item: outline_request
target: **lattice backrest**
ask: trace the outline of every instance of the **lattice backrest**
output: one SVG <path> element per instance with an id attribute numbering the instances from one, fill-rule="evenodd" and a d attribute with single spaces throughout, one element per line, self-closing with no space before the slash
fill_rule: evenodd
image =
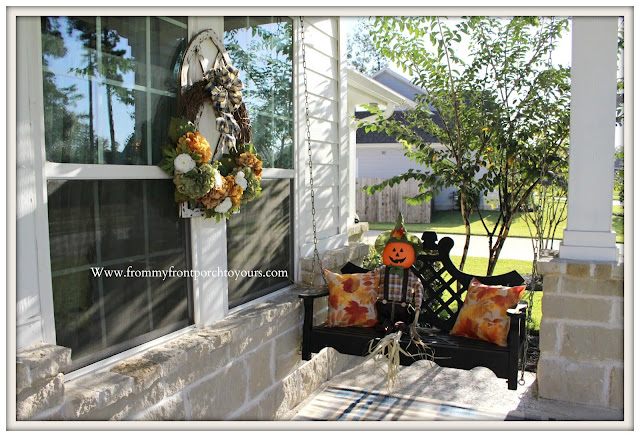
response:
<path id="1" fill-rule="evenodd" d="M 434 327 L 446 332 L 451 330 L 463 305 L 467 290 L 471 280 L 474 276 L 481 282 L 488 285 L 499 285 L 512 286 L 524 284 L 524 279 L 515 271 L 490 277 L 484 276 L 470 275 L 460 271 L 452 262 L 450 258 L 450 252 L 454 244 L 452 238 L 444 237 L 438 243 L 436 232 L 424 232 L 422 237 L 425 254 L 418 256 L 414 266 L 414 271 L 420 278 L 424 287 L 424 292 L 419 321 L 422 326 Z"/>

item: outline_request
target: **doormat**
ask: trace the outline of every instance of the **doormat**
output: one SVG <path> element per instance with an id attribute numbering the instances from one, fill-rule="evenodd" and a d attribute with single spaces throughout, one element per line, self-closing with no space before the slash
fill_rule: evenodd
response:
<path id="1" fill-rule="evenodd" d="M 495 412 L 482 411 L 466 406 L 420 397 L 386 394 L 380 391 L 331 386 L 325 389 L 293 417 L 293 421 L 393 421 L 397 420 L 414 421 L 460 421 L 464 420 L 487 421 L 524 420 L 517 414 L 503 414 Z"/>

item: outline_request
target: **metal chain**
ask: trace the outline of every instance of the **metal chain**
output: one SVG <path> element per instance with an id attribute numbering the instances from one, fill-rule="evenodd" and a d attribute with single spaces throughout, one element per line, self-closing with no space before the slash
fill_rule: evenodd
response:
<path id="1" fill-rule="evenodd" d="M 304 90 L 306 129 L 306 136 L 308 156 L 309 177 L 311 204 L 311 209 L 313 236 L 314 254 L 312 260 L 311 277 L 310 284 L 313 288 L 315 280 L 315 264 L 317 259 L 323 281 L 326 285 L 326 280 L 318 247 L 314 188 L 312 157 L 310 125 L 310 120 L 309 99 L 305 43 L 304 22 L 302 15 L 300 19 L 301 37 L 302 63 Z"/>
<path id="2" fill-rule="evenodd" d="M 518 382 L 521 386 L 525 384 L 524 376 L 529 346 L 530 328 L 532 321 L 534 297 L 537 280 L 538 276 L 537 263 L 539 259 L 542 248 L 540 239 L 537 240 L 537 250 L 534 250 L 534 258 L 536 261 L 533 265 L 531 283 L 531 289 L 529 295 L 527 311 L 527 316 L 525 322 L 525 338 L 523 350 L 523 357 L 521 367 L 521 374 Z M 551 17 L 551 26 L 552 30 L 551 39 L 551 43 L 548 58 L 548 68 L 550 71 L 553 67 L 552 56 L 554 39 L 553 34 L 554 17 Z M 546 131 L 543 146 L 543 164 L 541 167 L 541 182 L 544 175 L 546 160 Z M 545 95 L 546 102 L 549 106 L 549 88 L 548 86 Z M 542 226 L 538 226 L 539 231 Z M 545 119 L 549 120 L 548 115 Z M 544 195 L 546 196 L 546 190 Z"/>

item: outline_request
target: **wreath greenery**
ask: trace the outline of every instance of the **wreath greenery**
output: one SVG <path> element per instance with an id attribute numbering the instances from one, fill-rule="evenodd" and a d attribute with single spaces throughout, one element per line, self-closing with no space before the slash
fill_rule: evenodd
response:
<path id="1" fill-rule="evenodd" d="M 221 44 L 213 40 L 220 50 L 212 68 L 205 72 L 203 79 L 185 88 L 180 95 L 179 107 L 181 118 L 172 118 L 169 129 L 169 137 L 172 144 L 163 148 L 163 160 L 157 165 L 172 177 L 176 188 L 174 196 L 176 202 L 187 202 L 190 209 L 203 208 L 206 217 L 215 217 L 217 221 L 229 218 L 231 214 L 239 212 L 240 206 L 261 195 L 262 162 L 251 142 L 251 126 L 242 97 L 242 85 L 238 69 L 231 65 Z M 205 103 L 210 103 L 214 111 L 216 128 L 220 134 L 214 152 L 205 137 L 199 132 L 194 124 Z M 193 38 L 194 52 L 198 51 L 197 42 L 206 37 L 213 38 L 207 30 Z M 213 156 L 217 156 L 219 150 L 227 150 L 219 159 L 211 162 Z"/>

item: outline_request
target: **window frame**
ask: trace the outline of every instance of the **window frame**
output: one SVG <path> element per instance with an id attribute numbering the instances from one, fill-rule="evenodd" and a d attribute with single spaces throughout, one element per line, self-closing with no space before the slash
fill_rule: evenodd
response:
<path id="1" fill-rule="evenodd" d="M 35 265 L 37 272 L 29 283 L 18 284 L 17 298 L 37 299 L 35 310 L 18 310 L 16 314 L 16 347 L 21 348 L 37 342 L 56 344 L 56 337 L 50 252 L 47 191 L 47 179 L 65 179 L 74 174 L 77 178 L 102 179 L 107 171 L 112 179 L 170 179 L 157 166 L 141 165 L 55 163 L 46 161 L 44 125 L 44 100 L 42 87 L 29 85 L 42 83 L 43 75 L 40 13 L 35 14 L 16 17 L 16 48 L 21 53 L 35 54 L 31 56 L 16 56 L 17 87 L 15 92 L 16 104 L 16 126 L 18 206 L 26 195 L 29 199 L 28 205 L 18 208 L 18 215 L 23 211 L 33 217 L 25 222 L 19 221 L 18 229 L 22 229 L 24 249 L 17 257 L 18 277 L 21 273 L 20 266 L 26 264 Z M 228 295 L 226 280 L 215 283 L 217 296 L 207 292 L 197 278 L 192 278 L 193 325 L 114 355 L 65 375 L 65 381 L 97 371 L 142 351 L 177 337 L 195 328 L 201 328 L 221 320 L 227 316 L 261 303 L 292 288 L 286 287 L 232 308 L 228 308 Z M 298 41 L 299 19 L 292 16 L 293 22 L 293 169 L 263 168 L 263 179 L 277 179 L 286 178 L 291 180 L 293 196 L 291 206 L 293 216 L 291 234 L 293 243 L 292 264 L 294 277 L 299 276 L 300 226 L 297 220 L 300 206 L 300 184 L 305 178 L 300 174 L 301 154 L 299 150 L 300 136 L 300 90 Z M 192 218 L 189 223 L 190 231 L 189 252 L 192 269 L 226 269 L 226 222 L 219 223 L 201 218 Z M 201 30 L 212 29 L 221 35 L 224 31 L 224 16 L 201 17 L 187 16 L 187 35 L 188 41 Z M 204 235 L 225 248 L 220 259 L 205 259 L 199 240 Z M 20 188 L 22 178 L 31 179 L 26 187 Z"/>
<path id="2" fill-rule="evenodd" d="M 37 118 L 42 121 L 42 129 L 36 140 L 34 135 L 34 147 L 40 149 L 38 154 L 42 156 L 42 203 L 38 202 L 43 210 L 36 224 L 37 228 L 38 263 L 40 267 L 46 266 L 47 279 L 40 282 L 40 293 L 42 317 L 43 339 L 46 343 L 57 344 L 53 295 L 53 278 L 51 267 L 47 189 L 48 180 L 67 180 L 71 181 L 86 180 L 101 181 L 126 180 L 167 180 L 173 178 L 152 163 L 154 142 L 151 132 L 152 128 L 151 123 L 147 123 L 146 130 L 147 138 L 153 139 L 147 143 L 147 163 L 143 165 L 111 164 L 101 163 L 62 163 L 47 161 L 44 122 L 45 112 L 43 91 L 40 85 L 35 93 Z M 151 94 L 178 98 L 176 93 L 159 90 L 151 90 L 151 68 L 150 45 L 151 19 L 156 18 L 183 29 L 188 36 L 188 25 L 167 17 L 159 16 L 145 16 L 146 68 L 146 85 L 133 85 L 108 79 L 104 77 L 94 76 L 86 77 L 100 87 L 106 84 L 129 88 L 146 93 L 147 122 L 151 120 L 150 104 Z M 83 364 L 83 357 L 79 358 L 80 366 L 73 374 L 87 368 L 101 367 L 107 362 L 113 362 L 114 358 L 142 348 L 161 339 L 194 326 L 194 301 L 192 281 L 186 281 L 187 285 L 188 317 L 187 326 L 166 332 L 159 336 L 127 348 L 128 341 L 119 344 L 125 349 L 91 363 Z M 36 71 L 37 83 L 42 85 L 43 75 L 41 34 L 39 25 L 35 37 L 38 43 L 37 60 L 39 67 Z M 188 267 L 192 268 L 191 259 L 190 226 L 186 223 L 186 252 Z M 141 336 L 153 337 L 153 333 L 167 331 L 175 325 L 159 328 Z M 96 27 L 100 26 L 102 16 L 96 16 Z M 106 349 L 116 350 L 119 348 L 115 345 Z M 42 16 L 35 17 L 39 24 Z M 103 159 L 102 155 L 98 154 L 99 161 Z"/>

